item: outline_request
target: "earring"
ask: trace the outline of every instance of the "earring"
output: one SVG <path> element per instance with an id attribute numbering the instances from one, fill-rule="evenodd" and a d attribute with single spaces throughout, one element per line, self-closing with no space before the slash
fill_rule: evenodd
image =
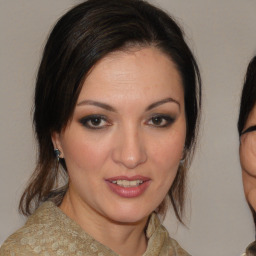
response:
<path id="1" fill-rule="evenodd" d="M 182 158 L 180 160 L 180 165 L 183 165 L 185 163 L 186 157 L 186 151 L 185 153 L 186 148 L 184 146 Z"/>
<path id="2" fill-rule="evenodd" d="M 185 163 L 186 157 L 184 154 L 183 155 L 182 159 L 180 159 L 180 165 L 183 165 Z"/>
<path id="3" fill-rule="evenodd" d="M 60 157 L 61 153 L 61 152 L 57 147 L 55 150 L 54 148 L 54 152 L 58 162 L 59 162 Z"/>

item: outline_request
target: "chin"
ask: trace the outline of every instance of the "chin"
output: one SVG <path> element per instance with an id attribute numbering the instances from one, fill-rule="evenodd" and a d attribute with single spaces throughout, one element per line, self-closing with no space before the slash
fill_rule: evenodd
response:
<path id="1" fill-rule="evenodd" d="M 117 223 L 128 224 L 134 224 L 139 223 L 143 221 L 148 218 L 149 215 L 139 217 L 139 216 L 124 215 L 120 215 L 118 216 L 113 216 L 112 221 Z"/>
<path id="2" fill-rule="evenodd" d="M 131 208 L 123 206 L 124 207 L 119 206 L 117 210 L 112 212 L 108 214 L 108 218 L 115 222 L 121 223 L 125 223 L 129 224 L 136 223 L 143 221 L 145 221 L 154 210 L 144 209 L 139 208 L 135 207 Z"/>

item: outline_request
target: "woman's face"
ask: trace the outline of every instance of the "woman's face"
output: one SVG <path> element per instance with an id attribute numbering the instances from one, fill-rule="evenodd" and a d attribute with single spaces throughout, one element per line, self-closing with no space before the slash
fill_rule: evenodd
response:
<path id="1" fill-rule="evenodd" d="M 73 202 L 73 206 L 81 207 L 89 213 L 98 214 L 112 220 L 120 222 L 136 222 L 146 217 L 159 206 L 165 197 L 173 182 L 183 153 L 186 133 L 186 122 L 184 108 L 184 93 L 181 78 L 173 62 L 164 54 L 157 49 L 152 47 L 138 49 L 134 49 L 112 53 L 98 62 L 87 76 L 78 99 L 71 122 L 60 134 L 53 134 L 54 143 L 61 151 L 66 163 L 70 179 L 68 194 Z"/>
<path id="2" fill-rule="evenodd" d="M 243 181 L 245 194 L 247 199 L 250 204 L 254 209 L 256 212 L 256 132 L 255 130 L 253 131 L 247 132 L 241 136 L 240 151 L 240 159 L 242 170 Z M 246 131 L 248 128 L 256 125 L 256 106 L 254 106 L 254 107 L 250 113 L 247 120 L 244 128 L 243 131 Z"/>

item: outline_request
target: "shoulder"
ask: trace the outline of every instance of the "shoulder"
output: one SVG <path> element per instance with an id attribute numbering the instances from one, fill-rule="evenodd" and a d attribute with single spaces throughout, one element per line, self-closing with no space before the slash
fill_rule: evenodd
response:
<path id="1" fill-rule="evenodd" d="M 1 247 L 0 250 L 0 256 L 17 256 L 34 255 L 38 252 L 38 248 L 36 248 L 36 243 L 37 245 L 35 238 L 33 238 L 33 233 L 28 232 L 31 231 L 24 226 L 13 234 L 7 238 L 7 239 Z"/>
<path id="2" fill-rule="evenodd" d="M 9 236 L 0 249 L 0 256 L 25 256 L 30 255 L 28 256 L 39 255 L 48 255 L 47 251 L 50 245 L 52 245 L 54 240 L 56 241 L 56 233 L 59 233 L 55 227 L 51 225 L 35 223 L 34 224 L 30 222 L 25 225 L 10 236 Z"/>
<path id="3" fill-rule="evenodd" d="M 47 210 L 46 206 L 49 208 L 46 204 L 41 207 L 32 215 L 29 218 L 25 225 L 10 236 L 7 239 L 3 244 L 0 249 L 0 256 L 23 256 L 28 255 L 32 256 L 35 255 L 39 255 L 45 251 L 47 246 L 45 246 L 53 241 L 55 233 L 57 232 L 57 228 L 59 228 L 52 224 L 54 223 L 45 211 Z M 46 218 L 49 221 L 45 221 Z M 42 255 L 48 255 L 45 253 Z"/>

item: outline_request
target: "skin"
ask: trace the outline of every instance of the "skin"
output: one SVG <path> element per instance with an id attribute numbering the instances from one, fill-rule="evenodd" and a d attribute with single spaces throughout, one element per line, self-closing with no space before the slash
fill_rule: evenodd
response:
<path id="1" fill-rule="evenodd" d="M 68 216 L 74 220 L 90 235 L 116 252 L 121 255 L 141 255 L 145 252 L 147 243 L 144 231 L 149 215 L 158 207 L 165 197 L 176 175 L 180 160 L 183 154 L 186 132 L 186 123 L 184 105 L 184 93 L 180 75 L 171 59 L 154 47 L 149 47 L 115 52 L 110 54 L 98 62 L 92 69 L 84 83 L 75 108 L 73 116 L 68 126 L 60 134 L 56 133 L 52 134 L 53 145 L 61 150 L 61 157 L 65 158 L 70 179 L 69 188 L 60 207 Z M 114 193 L 106 183 L 106 179 L 122 175 L 129 177 L 136 175 L 147 176 L 150 180 L 149 185 L 141 195 L 131 198 L 125 198 Z M 102 115 L 105 119 L 95 120 L 88 120 L 88 115 Z M 156 114 L 160 118 L 156 120 L 152 117 Z M 102 102 L 108 106 L 102 106 Z"/>
<path id="2" fill-rule="evenodd" d="M 248 202 L 253 208 L 256 212 L 256 131 L 252 131 L 252 132 L 245 133 L 245 134 L 241 136 L 240 153 L 240 159 L 242 170 L 242 175 L 245 195 Z M 251 126 L 256 125 L 256 104 L 250 113 L 246 122 L 244 129 L 245 130 Z"/>

